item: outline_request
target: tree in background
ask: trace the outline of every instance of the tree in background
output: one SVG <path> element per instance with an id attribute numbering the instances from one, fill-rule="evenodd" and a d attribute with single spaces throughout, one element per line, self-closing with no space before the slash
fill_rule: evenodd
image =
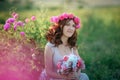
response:
<path id="1" fill-rule="evenodd" d="M 73 9 L 79 8 L 83 8 L 85 4 L 86 4 L 84 0 L 62 0 L 62 4 L 64 4 L 64 9 L 65 7 L 70 9 L 74 8 Z"/>
<path id="2" fill-rule="evenodd" d="M 0 4 L 2 7 L 1 6 L 0 10 L 8 10 L 12 7 L 14 7 L 18 9 L 31 9 L 33 6 L 33 1 L 31 0 L 1 0 L 0 3 Z"/>

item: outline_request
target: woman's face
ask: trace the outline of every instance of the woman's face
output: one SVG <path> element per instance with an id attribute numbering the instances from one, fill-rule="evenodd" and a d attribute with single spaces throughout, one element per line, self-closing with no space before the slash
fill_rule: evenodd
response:
<path id="1" fill-rule="evenodd" d="M 75 27 L 75 22 L 74 24 L 73 20 L 71 20 L 67 23 L 66 24 L 63 28 L 63 36 L 68 37 L 68 38 L 72 36 L 74 33 L 76 28 Z"/>

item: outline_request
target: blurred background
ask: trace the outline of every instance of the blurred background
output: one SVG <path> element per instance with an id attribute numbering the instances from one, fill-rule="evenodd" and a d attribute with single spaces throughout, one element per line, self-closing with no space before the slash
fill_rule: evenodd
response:
<path id="1" fill-rule="evenodd" d="M 0 0 L 0 75 L 5 77 L 0 77 L 0 80 L 7 80 L 11 80 L 15 79 L 20 80 L 38 80 L 39 75 L 44 65 L 42 56 L 44 55 L 43 53 L 46 42 L 44 35 L 46 30 L 50 25 L 50 24 L 49 20 L 51 16 L 55 16 L 60 14 L 64 12 L 72 13 L 79 17 L 81 21 L 81 27 L 78 31 L 77 29 L 78 35 L 78 41 L 77 43 L 80 56 L 85 60 L 86 68 L 83 72 L 87 73 L 90 79 L 91 80 L 119 80 L 120 78 L 120 60 L 119 62 L 120 56 L 120 0 Z M 35 22 L 31 22 L 22 29 L 6 31 L 3 28 L 6 21 L 11 15 L 12 12 L 16 12 L 20 15 L 19 19 L 24 22 L 25 19 L 35 15 L 37 20 Z M 18 39 L 18 37 L 19 33 L 17 32 L 24 31 L 26 34 L 27 38 L 24 43 L 20 36 Z M 30 57 L 34 53 L 38 55 L 39 55 L 38 59 L 34 60 Z M 12 74 L 7 79 L 8 74 Z M 14 62 L 14 67 L 13 65 Z M 15 75 L 18 74 L 17 76 Z"/>

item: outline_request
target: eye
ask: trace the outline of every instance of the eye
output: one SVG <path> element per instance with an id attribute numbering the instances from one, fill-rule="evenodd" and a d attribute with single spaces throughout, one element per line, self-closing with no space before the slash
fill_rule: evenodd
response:
<path id="1" fill-rule="evenodd" d="M 73 25 L 74 28 L 76 25 Z"/>

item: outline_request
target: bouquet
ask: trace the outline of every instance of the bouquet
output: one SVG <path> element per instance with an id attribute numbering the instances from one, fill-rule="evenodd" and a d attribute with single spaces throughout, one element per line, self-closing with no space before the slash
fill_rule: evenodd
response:
<path id="1" fill-rule="evenodd" d="M 65 55 L 62 59 L 58 61 L 57 66 L 57 71 L 58 73 L 63 75 L 67 75 L 72 72 L 76 72 L 75 71 L 77 72 L 79 69 L 85 69 L 84 61 L 79 57 L 73 54 L 69 54 L 71 55 Z"/>

